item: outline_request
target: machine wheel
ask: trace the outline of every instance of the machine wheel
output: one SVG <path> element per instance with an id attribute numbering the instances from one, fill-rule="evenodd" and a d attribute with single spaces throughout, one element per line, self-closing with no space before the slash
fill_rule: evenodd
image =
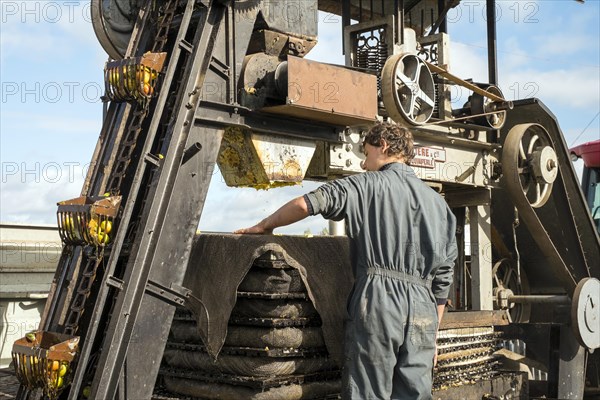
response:
<path id="1" fill-rule="evenodd" d="M 538 208 L 544 205 L 551 195 L 553 184 L 558 175 L 558 160 L 548 133 L 540 124 L 521 124 L 514 127 L 510 130 L 504 143 L 502 162 L 504 177 L 509 186 L 518 185 L 527 199 L 531 207 Z"/>
<path id="2" fill-rule="evenodd" d="M 398 54 L 390 57 L 386 62 L 381 74 L 381 81 L 383 102 L 389 117 L 398 123 L 407 123 L 411 125 L 421 125 L 427 123 L 433 114 L 435 103 L 435 86 L 432 74 L 426 64 L 417 56 L 410 54 Z"/>
<path id="3" fill-rule="evenodd" d="M 493 267 L 493 286 L 494 292 L 501 289 L 508 289 L 515 295 L 526 295 L 530 294 L 530 288 L 528 279 L 523 268 L 520 272 L 520 282 L 515 265 L 510 259 L 504 258 L 495 263 Z M 509 315 L 511 322 L 518 323 L 525 323 L 529 321 L 531 313 L 531 304 L 515 304 L 509 311 Z"/>
<path id="4" fill-rule="evenodd" d="M 91 0 L 91 14 L 92 24 L 96 35 L 102 47 L 112 59 L 117 60 L 122 59 L 125 55 L 135 24 L 139 11 L 139 4 L 133 1 L 127 0 Z"/>
<path id="5" fill-rule="evenodd" d="M 571 322 L 574 334 L 581 345 L 589 349 L 594 350 L 600 348 L 600 281 L 595 278 L 589 277 L 581 280 L 578 284 L 573 295 L 571 313 Z"/>
<path id="6" fill-rule="evenodd" d="M 495 111 L 494 106 L 494 102 L 490 99 L 483 96 L 477 93 L 473 93 L 471 100 L 471 111 L 473 115 L 477 115 L 487 113 L 491 113 Z M 500 129 L 504 125 L 506 118 L 506 111 L 503 111 L 475 118 L 474 122 L 483 126 L 487 126 L 496 129 Z M 497 86 L 491 85 L 484 88 L 485 90 L 500 97 L 504 97 L 500 89 Z"/>

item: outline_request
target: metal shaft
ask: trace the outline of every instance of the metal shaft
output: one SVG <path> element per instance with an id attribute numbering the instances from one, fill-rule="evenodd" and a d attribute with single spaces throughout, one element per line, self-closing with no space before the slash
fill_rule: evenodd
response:
<path id="1" fill-rule="evenodd" d="M 571 303 L 571 299 L 565 295 L 514 295 L 508 297 L 508 301 L 512 303 L 527 304 L 535 304 L 533 303 L 542 304 L 548 304 L 567 305 Z"/>

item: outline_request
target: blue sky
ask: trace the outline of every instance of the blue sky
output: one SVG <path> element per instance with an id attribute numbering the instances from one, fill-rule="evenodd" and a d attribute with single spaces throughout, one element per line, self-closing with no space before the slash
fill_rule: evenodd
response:
<path id="1" fill-rule="evenodd" d="M 101 87 L 103 67 L 107 57 L 97 41 L 92 28 L 88 2 L 66 1 L 0 1 L 0 156 L 1 166 L 0 221 L 50 225 L 55 222 L 56 201 L 79 196 L 86 167 L 90 161 L 102 123 Z M 560 123 L 569 146 L 600 138 L 600 1 L 589 0 L 582 4 L 572 0 L 497 1 L 500 86 L 507 98 L 538 97 L 555 113 Z M 274 210 L 288 199 L 315 188 L 318 184 L 306 182 L 303 186 L 262 191 L 226 188 L 220 176 L 214 176 L 199 228 L 206 231 L 228 231 L 253 224 Z M 464 1 L 450 12 L 451 71 L 459 77 L 487 81 L 484 1 Z M 340 17 L 320 14 L 319 43 L 309 56 L 314 59 L 342 64 Z M 319 217 L 314 217 L 279 232 L 287 233 L 319 232 L 327 223 Z M 465 97 L 454 100 L 454 107 L 460 107 Z"/>

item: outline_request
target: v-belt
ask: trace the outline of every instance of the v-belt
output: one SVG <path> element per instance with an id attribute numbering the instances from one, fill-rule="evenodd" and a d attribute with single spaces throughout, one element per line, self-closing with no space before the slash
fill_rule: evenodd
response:
<path id="1" fill-rule="evenodd" d="M 433 278 L 424 278 L 406 273 L 406 272 L 373 267 L 369 267 L 367 270 L 367 275 L 377 275 L 391 278 L 421 286 L 431 288 Z"/>

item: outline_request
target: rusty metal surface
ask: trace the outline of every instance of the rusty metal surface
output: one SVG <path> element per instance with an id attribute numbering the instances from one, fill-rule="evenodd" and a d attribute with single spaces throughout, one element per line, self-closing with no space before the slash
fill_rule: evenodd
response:
<path id="1" fill-rule="evenodd" d="M 282 57 L 286 54 L 290 54 L 302 57 L 310 51 L 317 43 L 317 39 L 312 37 L 296 37 L 286 34 L 266 29 L 261 29 L 253 32 L 251 38 L 248 48 L 247 54 L 262 53 L 269 55 Z"/>
<path id="2" fill-rule="evenodd" d="M 256 134 L 250 131 L 233 128 L 229 128 L 225 131 L 218 159 L 218 164 L 227 185 L 237 187 L 253 187 L 259 189 L 267 189 L 280 186 L 299 184 L 303 179 L 315 149 L 315 142 L 301 139 L 293 139 Z"/>
<path id="3" fill-rule="evenodd" d="M 290 56 L 287 63 L 288 85 L 288 93 L 285 105 L 262 108 L 262 111 L 291 116 L 340 125 L 357 125 L 375 121 L 377 113 L 377 78 L 371 75 L 354 71 L 341 67 Z"/>
<path id="4" fill-rule="evenodd" d="M 285 53 L 285 48 L 287 44 L 288 36 L 282 33 L 264 29 L 253 31 L 248 47 L 247 54 L 249 55 L 257 53 L 262 53 L 273 56 L 279 56 Z"/>

